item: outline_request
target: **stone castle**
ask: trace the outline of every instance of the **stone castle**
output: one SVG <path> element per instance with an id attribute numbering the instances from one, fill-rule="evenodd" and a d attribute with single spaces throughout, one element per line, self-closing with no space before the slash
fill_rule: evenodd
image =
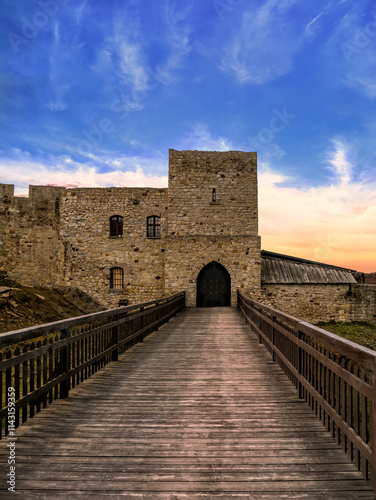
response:
<path id="1" fill-rule="evenodd" d="M 188 307 L 203 306 L 236 306 L 236 293 L 238 288 L 249 296 L 311 321 L 327 320 L 376 319 L 376 286 L 362 284 L 362 276 L 354 271 L 268 252 L 261 252 L 261 242 L 258 231 L 257 172 L 257 153 L 236 151 L 222 152 L 184 151 L 169 150 L 169 188 L 67 188 L 47 186 L 29 186 L 29 198 L 14 197 L 14 185 L 0 185 L 0 272 L 23 285 L 52 287 L 61 286 L 76 287 L 86 292 L 106 308 L 150 300 L 184 290 Z"/>

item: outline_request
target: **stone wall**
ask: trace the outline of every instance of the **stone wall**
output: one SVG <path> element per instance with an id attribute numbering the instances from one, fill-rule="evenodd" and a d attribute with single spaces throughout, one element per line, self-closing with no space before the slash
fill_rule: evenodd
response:
<path id="1" fill-rule="evenodd" d="M 167 223 L 168 202 L 166 189 L 138 188 L 86 188 L 81 189 L 67 190 L 62 199 L 60 236 L 66 247 L 66 259 L 64 269 L 64 284 L 80 288 L 108 307 L 116 307 L 120 299 L 126 299 L 131 303 L 140 302 L 164 296 L 164 283 L 165 239 Z M 161 238 L 148 238 L 146 231 L 147 216 L 158 215 L 161 219 Z M 110 290 L 110 270 L 113 266 L 124 269 L 124 290 Z M 124 218 L 123 236 L 110 237 L 110 216 L 118 215 Z"/>
<path id="2" fill-rule="evenodd" d="M 36 285 L 54 286 L 61 283 L 61 273 L 64 257 L 64 247 L 59 238 L 60 202 L 60 195 L 66 189 L 46 186 L 29 186 L 29 198 L 14 197 L 14 185 L 0 185 L 0 271 L 7 274 L 10 278 L 25 286 Z"/>
<path id="3" fill-rule="evenodd" d="M 371 285 L 327 284 L 322 284 L 318 285 L 312 284 L 301 284 L 297 285 L 289 284 L 263 284 L 262 289 L 268 302 L 273 307 L 298 318 L 315 324 L 321 321 L 327 322 L 332 320 L 337 321 L 359 321 L 376 322 L 376 286 Z"/>
<path id="4" fill-rule="evenodd" d="M 256 237 L 258 233 L 257 167 L 257 154 L 234 151 L 226 152 L 182 151 L 170 150 L 169 159 L 169 215 L 168 232 L 169 236 L 197 235 L 240 236 L 249 236 Z M 216 202 L 212 200 L 213 189 L 216 189 Z"/>
<path id="5" fill-rule="evenodd" d="M 369 274 L 365 274 L 365 283 L 368 284 L 376 284 L 376 273 L 367 273 Z"/>
<path id="6" fill-rule="evenodd" d="M 357 321 L 376 322 L 376 285 L 364 285 L 361 284 L 357 285 L 352 285 L 352 293 L 350 297 L 351 307 L 351 321 Z"/>
<path id="7" fill-rule="evenodd" d="M 169 187 L 168 191 L 169 203 L 168 228 L 168 251 L 166 257 L 166 293 L 185 289 L 187 293 L 187 303 L 189 307 L 196 305 L 196 288 L 197 276 L 203 267 L 213 261 L 218 262 L 226 268 L 231 278 L 231 305 L 236 307 L 236 289 L 240 288 L 246 292 L 253 293 L 260 290 L 260 270 L 261 266 L 260 251 L 260 239 L 258 235 L 257 174 L 257 154 L 234 151 L 225 152 L 181 151 L 170 150 L 169 159 Z M 215 190 L 215 200 L 213 200 L 213 190 Z"/>
<path id="8" fill-rule="evenodd" d="M 260 288 L 260 242 L 259 238 L 204 236 L 189 237 L 180 236 L 168 239 L 167 244 L 168 251 L 166 257 L 166 293 L 173 293 L 179 290 L 186 290 L 186 306 L 191 307 L 196 306 L 196 288 L 197 278 L 203 267 L 213 261 L 218 262 L 226 268 L 231 278 L 231 307 L 236 307 L 237 300 L 236 293 L 237 287 L 251 296 Z"/>

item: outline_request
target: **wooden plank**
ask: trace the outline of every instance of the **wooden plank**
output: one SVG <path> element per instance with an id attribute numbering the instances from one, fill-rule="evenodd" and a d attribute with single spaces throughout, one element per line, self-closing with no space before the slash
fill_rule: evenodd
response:
<path id="1" fill-rule="evenodd" d="M 277 363 L 273 363 L 266 349 L 233 308 L 215 308 L 211 309 L 189 309 L 119 357 L 119 362 L 107 365 L 84 383 L 71 390 L 67 399 L 56 401 L 17 429 L 17 489 L 23 498 L 77 498 L 202 499 L 258 498 L 268 500 L 279 498 L 343 498 L 373 498 L 371 487 L 309 409 Z M 5 490 L 4 477 L 6 464 L 0 468 L 0 494 Z M 5 441 L 0 444 L 0 462 L 4 463 L 7 453 Z"/>

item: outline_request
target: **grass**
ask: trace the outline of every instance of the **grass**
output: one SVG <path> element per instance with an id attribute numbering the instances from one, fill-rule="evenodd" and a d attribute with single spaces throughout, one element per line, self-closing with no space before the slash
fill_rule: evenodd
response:
<path id="1" fill-rule="evenodd" d="M 333 321 L 328 322 L 321 322 L 316 325 L 327 330 L 337 335 L 354 342 L 369 349 L 376 350 L 376 324 L 361 322 L 342 323 Z"/>

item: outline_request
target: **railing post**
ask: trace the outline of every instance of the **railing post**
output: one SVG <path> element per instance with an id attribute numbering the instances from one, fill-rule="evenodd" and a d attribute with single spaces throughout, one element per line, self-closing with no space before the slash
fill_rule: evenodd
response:
<path id="1" fill-rule="evenodd" d="M 5 402 L 4 406 L 7 406 L 7 398 L 9 387 L 12 387 L 12 368 L 10 367 L 5 370 Z M 5 418 L 5 435 L 8 435 L 9 431 L 9 423 L 8 418 Z M 12 358 L 12 352 L 9 348 L 5 356 L 5 359 L 8 360 Z"/>
<path id="2" fill-rule="evenodd" d="M 303 357 L 303 349 L 298 344 L 298 358 L 297 360 L 298 364 L 297 369 L 298 367 L 298 391 L 299 397 L 300 399 L 304 399 L 303 389 L 303 385 L 301 381 L 303 377 L 304 362 Z M 298 329 L 297 333 L 297 337 L 298 343 L 302 338 L 302 334 Z"/>
<path id="3" fill-rule="evenodd" d="M 259 331 L 261 331 L 261 313 L 259 309 L 257 309 L 260 315 L 258 317 L 258 325 Z M 259 342 L 261 345 L 262 341 L 262 338 L 261 333 L 259 333 Z"/>
<path id="4" fill-rule="evenodd" d="M 141 315 L 140 320 L 140 329 L 141 331 L 144 327 L 144 307 L 141 307 L 140 310 Z M 142 333 L 139 338 L 139 342 L 143 342 L 144 334 Z"/>
<path id="5" fill-rule="evenodd" d="M 276 360 L 276 356 L 274 348 L 275 346 L 275 329 L 274 324 L 276 319 L 275 316 L 272 316 L 272 343 L 273 347 L 272 352 L 272 359 L 274 363 Z"/>
<path id="6" fill-rule="evenodd" d="M 112 341 L 111 339 L 112 346 L 118 346 L 112 352 L 112 358 L 111 356 L 112 361 L 118 361 L 119 352 L 119 348 L 118 344 L 119 340 L 119 332 L 120 326 L 121 325 L 117 324 L 112 328 Z M 117 323 L 119 319 L 119 315 L 116 315 L 115 320 Z"/>
<path id="7" fill-rule="evenodd" d="M 372 459 L 373 463 L 370 464 L 370 478 L 372 487 L 376 492 L 376 401 L 371 399 L 370 404 L 370 445 L 372 452 Z M 372 371 L 370 377 L 370 384 L 374 391 L 376 390 L 376 366 Z"/>
<path id="8" fill-rule="evenodd" d="M 70 369 L 70 345 L 68 344 L 61 348 L 60 355 L 60 370 L 61 374 L 66 374 L 66 378 L 60 385 L 60 398 L 67 398 L 69 394 L 70 384 L 68 373 Z M 61 337 L 60 335 L 61 340 L 70 338 L 70 332 L 69 328 L 61 330 Z"/>

